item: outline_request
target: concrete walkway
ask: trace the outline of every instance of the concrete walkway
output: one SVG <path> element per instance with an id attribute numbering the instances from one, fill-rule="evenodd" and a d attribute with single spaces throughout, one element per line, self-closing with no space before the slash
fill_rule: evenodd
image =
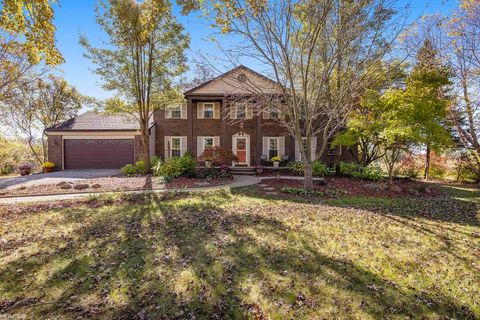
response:
<path id="1" fill-rule="evenodd" d="M 67 200 L 83 198 L 96 195 L 105 194 L 127 193 L 134 194 L 158 193 L 173 192 L 202 192 L 234 188 L 251 186 L 259 183 L 261 180 L 254 176 L 234 176 L 234 181 L 228 184 L 218 186 L 204 187 L 199 188 L 177 189 L 153 190 L 145 190 L 113 192 L 100 192 L 84 193 L 70 194 L 38 196 L 29 196 L 5 198 L 0 198 L 0 204 L 13 204 L 37 202 L 46 202 Z"/>

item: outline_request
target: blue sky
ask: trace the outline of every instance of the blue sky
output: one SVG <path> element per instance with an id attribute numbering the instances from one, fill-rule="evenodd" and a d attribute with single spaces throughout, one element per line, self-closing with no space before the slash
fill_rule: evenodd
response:
<path id="1" fill-rule="evenodd" d="M 104 91 L 101 87 L 101 80 L 91 71 L 94 67 L 83 55 L 84 49 L 78 44 L 79 34 L 85 34 L 95 46 L 103 34 L 95 22 L 94 9 L 96 0 L 60 0 L 60 7 L 56 7 L 55 18 L 57 45 L 66 61 L 59 69 L 70 84 L 76 86 L 81 93 L 87 95 L 102 99 L 112 96 L 111 92 Z M 189 60 L 193 60 L 199 51 L 205 54 L 209 53 L 214 55 L 219 52 L 216 46 L 208 37 L 212 34 L 212 29 L 200 18 L 193 14 L 186 16 L 180 15 L 178 7 L 174 6 L 174 12 L 191 37 L 190 49 L 187 53 Z M 412 17 L 416 17 L 422 14 L 440 13 L 447 14 L 458 5 L 457 0 L 436 0 L 424 1 L 412 1 Z"/>

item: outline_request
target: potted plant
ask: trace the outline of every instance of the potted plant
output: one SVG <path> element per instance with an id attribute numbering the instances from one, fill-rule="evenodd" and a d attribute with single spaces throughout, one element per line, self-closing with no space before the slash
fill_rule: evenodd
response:
<path id="1" fill-rule="evenodd" d="M 280 156 L 274 156 L 276 157 L 272 157 L 271 160 L 273 162 L 273 166 L 275 167 L 279 167 L 279 164 L 281 160 Z"/>
<path id="2" fill-rule="evenodd" d="M 30 164 L 23 164 L 18 167 L 18 169 L 19 173 L 23 176 L 29 175 L 31 173 L 32 167 Z"/>
<path id="3" fill-rule="evenodd" d="M 256 173 L 259 175 L 263 173 L 263 166 L 259 165 L 257 165 L 256 168 Z"/>
<path id="4" fill-rule="evenodd" d="M 229 168 L 229 166 L 225 164 L 222 164 L 220 167 L 221 171 L 225 173 L 228 172 Z"/>
<path id="5" fill-rule="evenodd" d="M 52 162 L 47 161 L 42 164 L 43 171 L 44 173 L 48 173 L 53 172 L 55 166 L 56 165 Z"/>
<path id="6" fill-rule="evenodd" d="M 204 157 L 205 166 L 206 168 L 210 168 L 212 165 L 212 163 L 213 159 L 209 157 Z"/>

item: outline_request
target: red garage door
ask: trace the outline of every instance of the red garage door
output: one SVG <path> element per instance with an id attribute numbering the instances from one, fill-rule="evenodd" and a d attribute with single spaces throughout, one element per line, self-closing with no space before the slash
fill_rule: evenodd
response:
<path id="1" fill-rule="evenodd" d="M 64 141 L 64 169 L 110 169 L 119 168 L 129 163 L 134 163 L 134 139 L 68 139 Z"/>

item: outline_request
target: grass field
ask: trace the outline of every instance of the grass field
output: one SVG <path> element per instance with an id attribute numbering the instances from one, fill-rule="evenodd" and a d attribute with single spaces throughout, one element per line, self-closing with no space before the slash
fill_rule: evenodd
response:
<path id="1" fill-rule="evenodd" d="M 124 196 L 119 199 L 90 199 L 84 203 L 56 208 L 32 207 L 4 208 L 0 216 L 0 315 L 66 319 L 88 318 L 101 319 L 219 319 L 240 318 L 263 319 L 405 319 L 480 318 L 480 190 L 468 187 L 447 187 L 448 196 L 422 199 L 343 198 L 296 201 L 263 198 L 252 188 L 201 195 L 170 195 L 163 198 L 152 196 L 142 200 Z"/>

